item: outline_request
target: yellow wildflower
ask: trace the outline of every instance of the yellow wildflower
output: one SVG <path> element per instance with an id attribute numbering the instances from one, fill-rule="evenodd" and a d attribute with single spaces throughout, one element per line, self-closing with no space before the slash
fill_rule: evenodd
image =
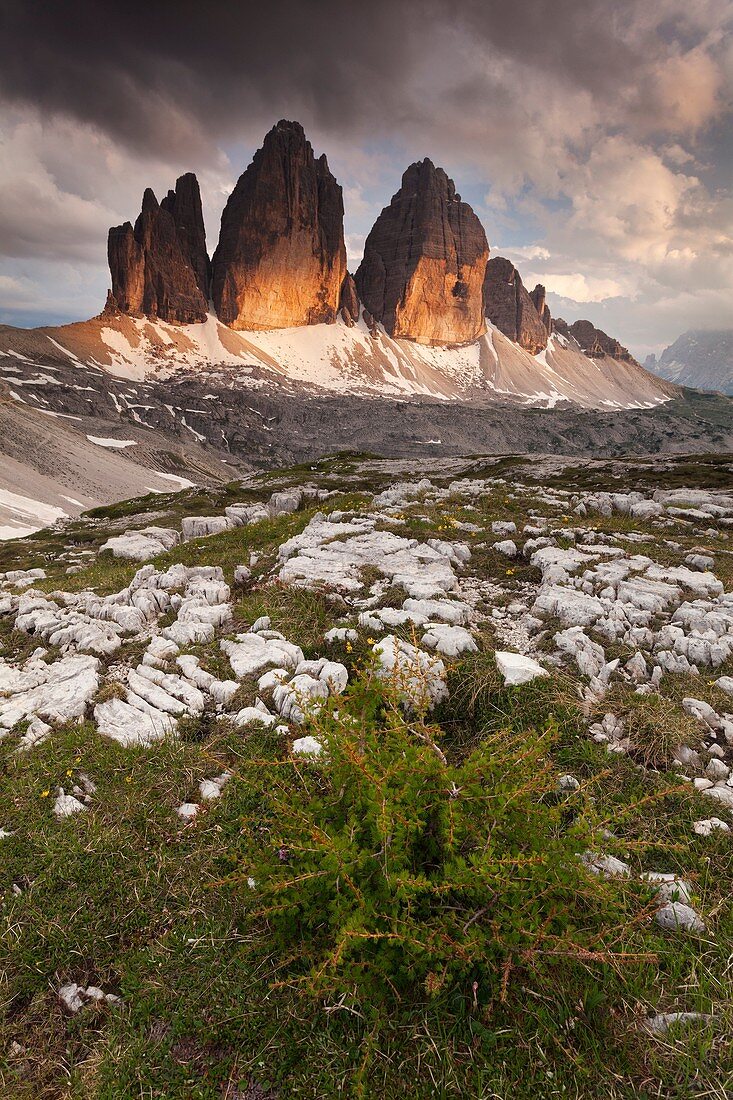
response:
<path id="1" fill-rule="evenodd" d="M 40 796 L 41 798 L 45 798 L 49 796 L 50 792 L 47 788 L 46 790 L 42 791 Z"/>

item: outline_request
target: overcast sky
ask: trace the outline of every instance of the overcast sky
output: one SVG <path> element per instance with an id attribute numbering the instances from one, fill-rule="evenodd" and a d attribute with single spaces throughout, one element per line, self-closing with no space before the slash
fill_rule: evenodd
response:
<path id="1" fill-rule="evenodd" d="M 670 344 L 685 328 L 733 326 L 733 8 L 729 0 L 323 0 L 275 0 L 254 4 L 219 0 L 125 3 L 0 0 L 0 322 L 30 325 L 75 320 L 100 312 L 108 284 L 105 237 L 109 226 L 136 217 L 147 184 L 161 197 L 183 171 L 195 170 L 202 186 L 209 250 L 214 251 L 223 201 L 269 127 L 280 118 L 298 119 L 343 186 L 350 268 L 357 266 L 365 236 L 410 161 L 427 156 L 444 167 L 484 222 L 492 252 L 514 259 L 527 284 L 546 283 L 552 313 L 572 320 L 587 316 L 641 356 Z"/>

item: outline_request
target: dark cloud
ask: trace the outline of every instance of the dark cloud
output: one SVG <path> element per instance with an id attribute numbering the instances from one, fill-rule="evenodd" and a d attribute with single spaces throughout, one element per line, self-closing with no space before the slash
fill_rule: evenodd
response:
<path id="1" fill-rule="evenodd" d="M 406 124 L 425 114 L 425 98 L 415 76 L 428 63 L 438 81 L 455 88 L 456 109 L 471 110 L 491 88 L 492 68 L 501 57 L 513 58 L 596 94 L 609 91 L 636 63 L 638 50 L 617 33 L 635 3 L 619 0 L 613 21 L 607 17 L 606 0 L 526 0 L 518 7 L 500 0 L 288 0 L 238 4 L 228 0 L 110 4 L 86 0 L 68 3 L 39 0 L 2 0 L 3 32 L 0 36 L 0 91 L 9 99 L 60 112 L 95 125 L 138 150 L 173 152 L 194 147 L 255 122 L 272 121 L 281 114 L 295 115 L 323 130 L 339 133 L 374 127 Z M 470 94 L 462 83 L 469 74 L 450 71 L 459 38 L 471 43 L 479 70 L 481 52 L 486 60 L 484 79 L 473 73 Z"/>
<path id="2" fill-rule="evenodd" d="M 181 171 L 196 170 L 202 186 L 210 247 L 215 246 L 218 217 L 226 195 L 267 129 L 281 116 L 301 120 L 318 151 L 325 150 L 346 193 L 346 230 L 352 256 L 410 160 L 427 155 L 444 165 L 484 219 L 490 238 L 509 232 L 527 271 L 598 321 L 602 309 L 622 342 L 656 346 L 677 336 L 666 327 L 690 327 L 714 315 L 733 287 L 730 109 L 730 0 L 314 0 L 129 0 L 125 4 L 90 0 L 0 0 L 0 306 L 10 300 L 26 312 L 35 294 L 41 320 L 64 311 L 77 318 L 98 308 L 106 278 L 104 244 L 107 226 L 135 216 L 145 185 L 163 193 Z M 75 285 L 67 271 L 82 272 Z"/>

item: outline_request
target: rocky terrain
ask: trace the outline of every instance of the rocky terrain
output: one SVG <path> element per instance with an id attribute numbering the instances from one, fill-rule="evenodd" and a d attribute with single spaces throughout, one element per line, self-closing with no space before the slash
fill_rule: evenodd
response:
<path id="1" fill-rule="evenodd" d="M 586 320 L 578 320 L 569 326 L 563 319 L 557 318 L 553 323 L 555 330 L 569 338 L 574 338 L 586 354 L 595 359 L 603 359 L 607 357 L 614 360 L 624 362 L 635 362 L 629 351 L 616 340 Z"/>
<path id="2" fill-rule="evenodd" d="M 317 346 L 304 361 L 308 348 L 297 335 L 325 330 L 360 355 L 374 345 L 371 335 L 343 323 L 292 330 L 279 346 L 294 378 L 290 377 L 263 354 L 227 351 L 223 343 L 200 339 L 198 358 L 175 342 L 186 329 L 120 318 L 118 328 L 108 319 L 56 330 L 0 330 L 0 534 L 9 538 L 93 506 L 182 484 L 215 485 L 252 470 L 318 458 L 323 452 L 359 445 L 378 454 L 417 457 L 544 450 L 578 455 L 725 450 L 733 448 L 733 401 L 670 388 L 669 399 L 657 405 L 650 389 L 635 390 L 640 408 L 622 408 L 638 380 L 631 365 L 620 363 L 617 389 L 588 358 L 552 339 L 552 351 L 543 352 L 551 372 L 497 330 L 492 330 L 491 389 L 458 389 L 468 376 L 445 371 L 445 361 L 421 362 L 406 355 L 419 344 L 378 341 L 379 354 L 404 352 L 400 373 L 365 373 L 352 382 L 344 345 L 332 345 L 344 358 L 330 361 L 324 384 L 324 366 Z M 532 401 L 509 387 L 538 390 L 551 379 L 553 392 Z M 582 385 L 584 407 L 561 396 L 563 392 L 578 396 Z M 220 366 L 209 366 L 206 356 L 226 359 Z M 100 367 L 105 348 L 112 364 Z M 242 337 L 221 326 L 233 342 Z M 442 356 L 469 354 L 454 348 Z M 611 391 L 617 403 L 603 406 Z"/>
<path id="3" fill-rule="evenodd" d="M 383 454 L 456 454 L 539 450 L 589 454 L 703 451 L 730 447 L 733 428 L 730 400 L 705 401 L 644 370 L 618 341 L 586 322 L 552 319 L 541 284 L 528 293 L 516 268 L 503 257 L 491 257 L 482 225 L 444 170 L 426 159 L 407 167 L 400 187 L 373 227 L 355 277 L 346 272 L 342 192 L 324 157 L 316 158 L 300 124 L 283 120 L 273 127 L 228 199 L 213 262 L 209 261 L 199 188 L 194 174 L 182 175 L 161 202 L 147 189 L 138 219 L 110 229 L 108 251 L 112 285 L 103 313 L 88 321 L 30 330 L 0 327 L 0 451 L 6 459 L 0 478 L 0 534 L 11 535 L 131 494 L 167 488 L 165 480 L 209 486 L 256 468 L 309 458 L 353 444 Z"/>
<path id="4" fill-rule="evenodd" d="M 323 1096 L 356 1088 L 391 1096 L 476 1095 L 475 1061 L 494 1094 L 538 1095 L 551 1075 L 561 1093 L 595 1095 L 724 1095 L 733 1082 L 731 990 L 733 770 L 733 456 L 578 461 L 558 456 L 378 459 L 346 452 L 286 470 L 245 476 L 218 488 L 152 495 L 97 510 L 0 547 L 0 735 L 4 760 L 0 814 L 4 937 L 3 1083 L 6 1095 L 214 1096 Z M 526 850 L 517 818 L 512 855 L 540 867 L 530 912 L 541 911 L 531 952 L 513 948 L 495 973 L 487 958 L 465 988 L 417 987 L 371 1020 L 356 983 L 324 1002 L 300 992 L 291 952 L 275 947 L 260 911 L 269 883 L 248 861 L 263 844 L 307 899 L 301 854 L 267 826 L 258 775 L 289 776 L 293 808 L 313 780 L 330 807 L 328 778 L 350 729 L 367 729 L 374 690 L 384 716 L 394 707 L 392 734 L 420 747 L 413 766 L 444 769 L 458 812 L 463 789 L 454 782 L 471 751 L 486 753 L 482 768 L 500 767 L 505 803 L 492 809 L 496 836 L 513 800 L 566 839 L 571 897 L 564 939 L 543 939 L 558 913 L 542 908 L 552 866 Z M 484 905 L 464 911 L 456 933 L 465 947 L 521 904 L 517 896 L 491 906 L 522 874 L 497 869 Z M 376 851 L 354 870 L 364 891 L 383 855 Z M 578 973 L 557 960 L 544 986 L 541 956 L 578 961 Z M 369 752 L 350 740 L 353 767 L 370 770 Z"/>
<path id="5" fill-rule="evenodd" d="M 729 394 L 733 394 L 733 329 L 712 331 L 695 330 L 684 333 L 659 356 L 650 355 L 645 361 L 645 367 L 661 377 L 682 385 Z"/>

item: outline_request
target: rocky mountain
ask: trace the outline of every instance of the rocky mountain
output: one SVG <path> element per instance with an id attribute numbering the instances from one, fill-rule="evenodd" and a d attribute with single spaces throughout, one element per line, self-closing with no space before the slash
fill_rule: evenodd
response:
<path id="1" fill-rule="evenodd" d="M 465 453 L 544 449 L 583 454 L 622 449 L 672 451 L 733 446 L 732 403 L 692 411 L 678 387 L 644 370 L 619 343 L 586 322 L 552 322 L 541 284 L 528 292 L 516 268 L 502 256 L 489 260 L 484 229 L 444 171 L 426 159 L 407 168 L 400 189 L 378 218 L 367 240 L 363 262 L 353 278 L 346 270 L 341 190 L 323 157 L 317 159 L 299 124 L 281 121 L 270 131 L 227 202 L 214 261 L 209 265 L 198 183 L 192 174 L 183 175 L 160 203 L 149 189 L 134 227 L 128 222 L 109 231 L 112 289 L 104 313 L 86 322 L 29 330 L 0 326 L 0 528 L 16 533 L 130 493 L 159 492 L 170 479 L 203 484 L 229 480 L 234 472 L 279 461 L 307 461 L 328 450 L 357 446 L 386 454 Z M 210 312 L 209 287 L 218 313 Z"/>
<path id="2" fill-rule="evenodd" d="M 645 367 L 661 377 L 680 384 L 733 395 L 733 329 L 712 331 L 692 330 L 684 333 L 657 358 L 651 354 L 644 363 Z"/>
<path id="3" fill-rule="evenodd" d="M 212 261 L 212 297 L 218 317 L 234 329 L 262 330 L 334 322 L 339 308 L 342 283 L 346 275 L 346 255 L 343 231 L 343 201 L 341 188 L 329 169 L 325 154 L 316 158 L 300 124 L 281 120 L 267 135 L 263 144 L 233 190 L 223 211 L 219 242 Z"/>
<path id="4" fill-rule="evenodd" d="M 562 318 L 558 318 L 554 320 L 555 330 L 566 336 L 574 338 L 586 354 L 595 359 L 601 359 L 607 357 L 623 362 L 636 362 L 630 352 L 615 339 L 596 327 L 588 320 L 579 320 L 569 325 Z"/>
<path id="5" fill-rule="evenodd" d="M 461 201 L 453 182 L 442 169 L 427 159 L 410 165 L 403 176 L 401 187 L 379 216 L 365 242 L 364 256 L 355 276 L 356 287 L 365 309 L 392 337 L 408 339 L 421 344 L 452 346 L 472 343 L 485 332 L 485 325 L 482 303 L 482 287 L 489 250 L 483 227 L 469 205 Z"/>
<path id="6" fill-rule="evenodd" d="M 534 356 L 547 346 L 551 328 L 549 309 L 545 304 L 545 288 L 538 284 L 531 296 L 526 290 L 518 271 L 510 261 L 503 257 L 494 257 L 488 261 L 483 286 L 483 301 L 486 315 L 495 326 L 511 340 Z"/>
<path id="7" fill-rule="evenodd" d="M 198 181 L 192 173 L 179 177 L 174 191 L 170 191 L 160 205 L 149 187 L 144 193 L 141 212 L 133 228 L 130 222 L 110 229 L 108 239 L 108 256 L 112 286 L 106 309 L 136 316 L 144 315 L 170 322 L 193 323 L 205 320 L 208 308 L 208 261 Z"/>
<path id="8" fill-rule="evenodd" d="M 175 224 L 179 241 L 183 252 L 193 270 L 196 282 L 208 303 L 211 268 L 206 246 L 206 239 L 199 185 L 194 173 L 186 173 L 177 180 L 175 190 L 170 190 L 161 203 L 161 208 L 171 214 Z"/>

